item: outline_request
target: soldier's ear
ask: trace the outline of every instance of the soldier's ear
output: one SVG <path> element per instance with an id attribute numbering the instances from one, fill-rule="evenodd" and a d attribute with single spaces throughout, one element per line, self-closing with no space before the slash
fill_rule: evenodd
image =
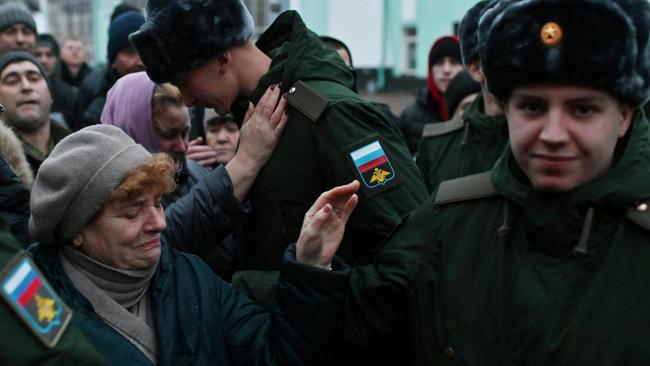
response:
<path id="1" fill-rule="evenodd" d="M 83 237 L 81 233 L 78 233 L 73 239 L 73 246 L 76 247 L 80 247 L 84 242 Z"/>
<path id="2" fill-rule="evenodd" d="M 634 109 L 630 105 L 621 103 L 620 107 L 619 107 L 622 119 L 621 120 L 621 124 L 619 132 L 618 137 L 621 138 L 625 135 L 632 121 L 634 114 Z"/>
<path id="3" fill-rule="evenodd" d="M 231 51 L 227 51 L 221 55 L 217 57 L 216 61 L 219 67 L 219 71 L 224 74 L 232 65 L 233 59 Z"/>
<path id="4" fill-rule="evenodd" d="M 484 76 L 481 68 L 480 63 L 478 60 L 473 60 L 468 63 L 466 68 L 471 77 L 477 82 L 481 84 L 482 84 L 484 80 Z"/>

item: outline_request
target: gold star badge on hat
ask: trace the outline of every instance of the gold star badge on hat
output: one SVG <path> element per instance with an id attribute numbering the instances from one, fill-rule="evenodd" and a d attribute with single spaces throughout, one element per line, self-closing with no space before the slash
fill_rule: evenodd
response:
<path id="1" fill-rule="evenodd" d="M 542 28 L 540 34 L 541 39 L 544 44 L 550 47 L 557 46 L 562 40 L 563 32 L 562 34 L 562 29 L 557 23 L 553 22 L 547 22 Z"/>

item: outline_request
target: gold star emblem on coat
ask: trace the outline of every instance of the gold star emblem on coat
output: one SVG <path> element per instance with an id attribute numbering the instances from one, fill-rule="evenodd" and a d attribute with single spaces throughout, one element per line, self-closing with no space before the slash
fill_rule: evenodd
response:
<path id="1" fill-rule="evenodd" d="M 541 39 L 544 44 L 550 47 L 557 46 L 562 40 L 563 34 L 562 29 L 557 23 L 553 22 L 547 22 L 542 28 L 540 34 Z"/>
<path id="2" fill-rule="evenodd" d="M 377 182 L 382 184 L 391 173 L 388 171 L 383 170 L 378 168 L 374 168 L 373 174 L 370 181 L 370 184 Z"/>

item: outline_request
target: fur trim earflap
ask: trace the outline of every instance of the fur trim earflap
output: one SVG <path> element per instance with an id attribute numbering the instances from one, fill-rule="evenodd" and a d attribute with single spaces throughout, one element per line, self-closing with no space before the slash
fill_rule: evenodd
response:
<path id="1" fill-rule="evenodd" d="M 251 37 L 254 27 L 253 18 L 241 0 L 212 0 L 198 1 L 176 0 L 148 0 L 146 9 L 147 20 L 138 31 L 130 35 L 129 39 L 138 51 L 148 75 L 155 83 L 170 82 L 177 74 L 198 68 L 210 60 L 223 54 L 230 48 L 247 42 Z"/>
<path id="2" fill-rule="evenodd" d="M 34 179 L 33 173 L 27 161 L 20 141 L 11 128 L 8 127 L 4 122 L 0 121 L 0 155 L 11 169 L 22 182 L 27 189 L 31 189 Z"/>
<path id="3" fill-rule="evenodd" d="M 646 0 L 502 0 L 499 4 L 485 12 L 480 21 L 479 28 L 480 55 L 489 90 L 501 101 L 506 101 L 516 86 L 528 84 L 569 84 L 593 87 L 606 91 L 635 106 L 640 106 L 648 100 L 650 89 L 650 50 L 649 46 L 650 6 Z"/>
<path id="4" fill-rule="evenodd" d="M 468 63 L 479 59 L 478 25 L 481 16 L 485 10 L 494 5 L 497 0 L 482 0 L 469 9 L 463 17 L 459 25 L 458 32 L 460 43 L 462 62 L 466 68 Z"/>

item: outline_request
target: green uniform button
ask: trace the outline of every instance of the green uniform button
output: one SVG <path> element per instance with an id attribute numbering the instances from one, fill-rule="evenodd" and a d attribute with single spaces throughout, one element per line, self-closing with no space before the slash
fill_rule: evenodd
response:
<path id="1" fill-rule="evenodd" d="M 647 210 L 648 208 L 648 204 L 644 203 L 642 203 L 636 206 L 637 210 L 643 212 Z"/>
<path id="2" fill-rule="evenodd" d="M 453 348 L 451 347 L 446 347 L 444 351 L 443 352 L 444 357 L 449 360 L 453 359 L 455 355 L 455 352 Z"/>

